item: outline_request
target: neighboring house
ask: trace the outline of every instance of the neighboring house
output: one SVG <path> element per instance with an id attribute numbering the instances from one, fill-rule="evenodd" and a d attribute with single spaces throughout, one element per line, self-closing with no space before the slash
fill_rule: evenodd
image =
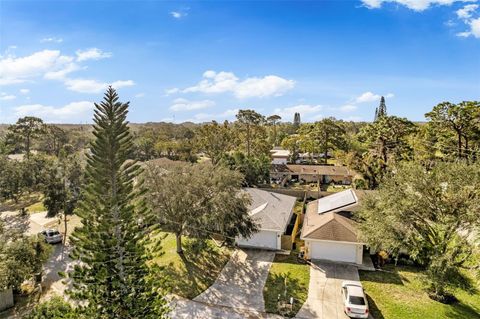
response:
<path id="1" fill-rule="evenodd" d="M 305 241 L 305 255 L 307 259 L 319 259 L 362 264 L 364 242 L 363 244 L 359 239 L 359 234 L 355 222 L 349 218 L 351 211 L 358 209 L 358 198 L 354 191 L 350 189 L 310 202 L 307 206 L 302 228 L 300 238 Z"/>
<path id="2" fill-rule="evenodd" d="M 270 151 L 272 159 L 271 164 L 277 164 L 275 165 L 281 164 L 286 165 L 289 160 L 291 154 L 289 150 L 285 150 L 281 148 L 276 147 Z"/>
<path id="3" fill-rule="evenodd" d="M 345 166 L 317 165 L 277 164 L 272 164 L 270 171 L 270 178 L 279 181 L 287 181 L 294 180 L 306 183 L 317 183 L 319 180 L 321 184 L 327 184 L 331 182 L 338 184 L 350 185 L 355 177 L 356 173 L 352 170 Z"/>
<path id="4" fill-rule="evenodd" d="M 304 153 L 299 153 L 296 160 L 295 161 L 296 164 L 302 164 L 313 163 L 318 163 L 320 159 L 323 159 L 324 157 L 324 153 L 318 154 L 320 153 L 312 153 L 306 152 Z M 327 154 L 327 157 L 331 157 L 332 155 L 329 151 Z"/>
<path id="5" fill-rule="evenodd" d="M 280 250 L 282 247 L 282 236 L 286 234 L 287 229 L 290 224 L 295 223 L 295 217 L 293 213 L 293 209 L 296 201 L 296 197 L 279 194 L 254 188 L 246 188 L 245 190 L 251 197 L 252 201 L 249 207 L 249 214 L 259 226 L 259 231 L 255 233 L 249 238 L 245 238 L 241 237 L 237 238 L 236 242 L 239 246 L 250 247 L 274 250 Z"/>

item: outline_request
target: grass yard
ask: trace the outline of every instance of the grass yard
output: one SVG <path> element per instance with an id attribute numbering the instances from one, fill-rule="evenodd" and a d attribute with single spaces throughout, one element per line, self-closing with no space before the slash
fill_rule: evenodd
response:
<path id="1" fill-rule="evenodd" d="M 423 289 L 422 272 L 413 267 L 387 265 L 385 268 L 386 272 L 378 272 L 359 271 L 361 280 L 367 294 L 371 312 L 375 319 L 435 319 L 446 318 L 459 319 L 480 318 L 480 288 L 477 282 L 477 290 L 476 294 L 470 294 L 462 290 L 458 290 L 453 293 L 460 301 L 451 305 L 447 305 L 431 300 Z"/>
<path id="2" fill-rule="evenodd" d="M 45 206 L 43 205 L 43 201 L 39 201 L 27 207 L 26 208 L 28 212 L 29 213 L 33 213 L 46 211 L 47 210 Z"/>
<path id="3" fill-rule="evenodd" d="M 166 277 L 165 285 L 171 292 L 190 299 L 195 297 L 212 285 L 229 259 L 232 252 L 231 249 L 224 247 L 219 247 L 211 240 L 207 240 L 204 247 L 199 248 L 200 242 L 196 240 L 187 238 L 182 238 L 184 252 L 183 256 L 177 254 L 175 235 L 168 233 L 163 233 L 160 235 L 167 236 L 161 241 L 162 251 L 162 255 L 155 258 L 154 261 L 157 265 L 164 267 L 161 275 Z"/>
<path id="4" fill-rule="evenodd" d="M 269 272 L 263 293 L 266 311 L 272 313 L 279 313 L 279 309 L 277 309 L 277 299 L 280 294 L 282 299 L 290 299 L 290 297 L 294 297 L 294 305 L 292 311 L 288 313 L 283 313 L 281 315 L 293 317 L 300 309 L 306 300 L 308 295 L 308 289 L 310 277 L 310 270 L 308 265 L 298 263 L 296 257 L 297 251 L 293 251 L 290 255 L 276 255 Z M 286 278 L 287 293 L 287 297 L 285 298 L 285 280 Z"/>

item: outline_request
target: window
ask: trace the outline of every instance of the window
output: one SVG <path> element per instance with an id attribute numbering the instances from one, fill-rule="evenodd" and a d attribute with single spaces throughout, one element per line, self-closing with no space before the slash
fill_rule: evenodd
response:
<path id="1" fill-rule="evenodd" d="M 350 296 L 349 298 L 349 302 L 354 305 L 365 305 L 365 301 L 363 297 L 355 296 Z"/>

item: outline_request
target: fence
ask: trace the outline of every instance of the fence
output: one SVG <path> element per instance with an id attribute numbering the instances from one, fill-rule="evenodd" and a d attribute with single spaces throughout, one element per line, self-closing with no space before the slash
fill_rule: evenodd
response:
<path id="1" fill-rule="evenodd" d="M 0 292 L 0 312 L 6 309 L 13 307 L 14 305 L 13 293 L 11 288 L 8 288 L 8 289 L 1 291 Z"/>
<path id="2" fill-rule="evenodd" d="M 313 198 L 317 199 L 319 194 L 318 195 L 318 191 L 312 191 L 308 190 L 308 191 L 297 189 L 278 188 L 274 188 L 266 186 L 259 186 L 259 188 L 263 190 L 272 192 L 296 197 L 303 200 L 306 193 L 307 198 Z M 320 191 L 320 198 L 329 195 L 334 194 L 331 192 Z"/>

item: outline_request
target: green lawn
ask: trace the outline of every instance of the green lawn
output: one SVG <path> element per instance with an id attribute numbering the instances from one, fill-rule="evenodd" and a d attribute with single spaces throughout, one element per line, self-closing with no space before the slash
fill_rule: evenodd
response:
<path id="1" fill-rule="evenodd" d="M 231 250 L 225 247 L 220 248 L 211 240 L 207 240 L 204 247 L 199 248 L 200 242 L 196 240 L 187 238 L 182 238 L 184 252 L 183 256 L 177 254 L 175 237 L 173 234 L 161 233 L 167 236 L 161 241 L 162 255 L 155 258 L 154 262 L 158 265 L 164 268 L 161 274 L 161 280 L 165 280 L 165 286 L 172 292 L 181 296 L 191 299 L 195 297 L 212 285 L 229 259 L 231 254 Z"/>
<path id="2" fill-rule="evenodd" d="M 281 315 L 293 317 L 299 310 L 307 298 L 310 275 L 310 270 L 308 264 L 300 264 L 297 262 L 296 255 L 298 252 L 294 251 L 289 255 L 276 255 L 269 272 L 263 293 L 264 297 L 266 311 L 272 313 L 279 313 L 279 309 L 277 309 L 277 301 L 279 294 L 284 301 L 285 299 L 285 282 L 287 289 L 287 295 L 286 299 L 294 298 L 294 306 L 292 312 L 288 313 L 283 313 Z"/>
<path id="3" fill-rule="evenodd" d="M 27 211 L 30 213 L 42 212 L 47 210 L 43 204 L 43 201 L 39 201 L 27 207 Z"/>
<path id="4" fill-rule="evenodd" d="M 412 267 L 387 265 L 385 268 L 386 272 L 379 272 L 359 271 L 361 280 L 367 294 L 372 314 L 375 319 L 433 319 L 448 318 L 457 319 L 480 318 L 480 288 L 477 282 L 477 290 L 476 294 L 470 294 L 462 290 L 455 291 L 454 294 L 459 300 L 459 302 L 451 305 L 447 305 L 431 300 L 423 289 L 424 287 L 422 280 L 424 275 L 416 268 Z"/>

